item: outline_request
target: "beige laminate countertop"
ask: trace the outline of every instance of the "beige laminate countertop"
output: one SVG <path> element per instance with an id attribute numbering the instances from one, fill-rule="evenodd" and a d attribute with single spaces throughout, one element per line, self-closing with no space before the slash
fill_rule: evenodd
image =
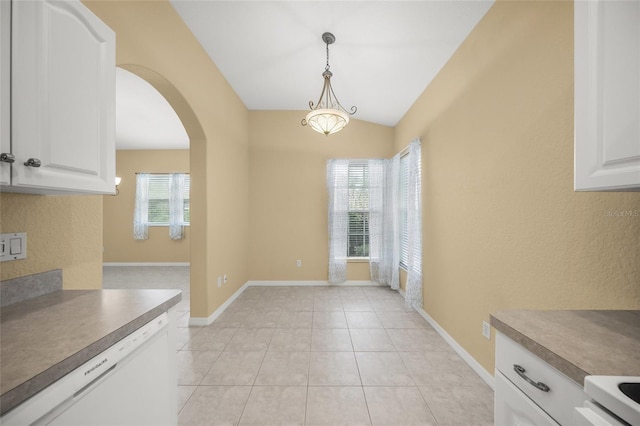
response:
<path id="1" fill-rule="evenodd" d="M 181 292 L 177 290 L 63 290 L 3 307 L 0 314 L 0 410 L 2 414 L 16 406 L 92 358 L 178 303 L 181 299 Z"/>
<path id="2" fill-rule="evenodd" d="M 491 325 L 496 329 L 548 363 L 582 386 L 586 375 L 640 376 L 640 311 L 580 310 L 542 311 L 514 310 L 497 312 L 491 316 Z"/>

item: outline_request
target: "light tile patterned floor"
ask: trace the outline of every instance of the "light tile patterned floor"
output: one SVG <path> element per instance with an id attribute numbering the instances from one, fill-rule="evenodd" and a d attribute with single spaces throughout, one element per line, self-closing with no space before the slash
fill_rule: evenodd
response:
<path id="1" fill-rule="evenodd" d="M 425 425 L 442 426 L 493 425 L 493 392 L 426 322 L 418 313 L 406 308 L 400 295 L 386 288 L 370 287 L 250 287 L 209 327 L 188 327 L 188 267 L 104 267 L 104 288 L 180 288 L 186 293 L 178 309 L 183 312 L 179 322 L 178 343 L 179 384 L 178 391 L 179 425 Z"/>

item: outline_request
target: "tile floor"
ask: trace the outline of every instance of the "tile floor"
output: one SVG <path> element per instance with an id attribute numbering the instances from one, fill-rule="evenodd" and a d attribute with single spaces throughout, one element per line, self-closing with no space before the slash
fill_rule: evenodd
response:
<path id="1" fill-rule="evenodd" d="M 493 425 L 493 392 L 417 313 L 406 308 L 400 295 L 385 288 L 373 287 L 250 287 L 209 327 L 189 327 L 188 267 L 110 267 L 104 267 L 104 288 L 180 288 L 184 297 L 178 308 L 181 313 L 178 332 L 178 404 L 180 425 L 429 425 Z"/>

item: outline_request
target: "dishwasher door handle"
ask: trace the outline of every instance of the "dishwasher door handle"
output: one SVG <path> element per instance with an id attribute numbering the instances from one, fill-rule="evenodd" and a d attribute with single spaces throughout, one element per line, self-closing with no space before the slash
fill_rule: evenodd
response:
<path id="1" fill-rule="evenodd" d="M 102 373 L 77 391 L 73 394 L 73 398 L 77 398 L 79 396 L 83 393 L 90 389 L 93 385 L 97 383 L 102 379 L 114 371 L 118 364 L 119 363 L 116 363 Z"/>

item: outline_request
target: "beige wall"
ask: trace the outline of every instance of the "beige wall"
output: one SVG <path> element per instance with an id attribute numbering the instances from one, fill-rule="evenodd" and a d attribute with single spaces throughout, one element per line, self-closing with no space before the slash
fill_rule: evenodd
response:
<path id="1" fill-rule="evenodd" d="M 351 158 L 355 159 L 386 158 L 393 156 L 393 128 L 387 127 L 353 119 L 344 130 L 328 137 L 300 125 L 300 120 L 306 115 L 306 111 L 251 111 L 250 116 L 250 164 L 249 177 L 250 199 L 250 241 L 249 252 L 250 280 L 328 280 L 328 239 L 326 173 L 326 160 L 333 158 Z M 348 270 L 348 280 L 369 280 L 368 263 L 349 263 Z M 296 259 L 302 260 L 302 268 L 296 267 Z"/>
<path id="2" fill-rule="evenodd" d="M 14 194 L 2 193 L 0 197 L 0 233 L 27 232 L 27 259 L 0 263 L 0 279 L 4 280 L 57 269 L 63 269 L 63 288 L 68 289 L 94 289 L 102 287 L 102 196 L 51 196 Z"/>
<path id="3" fill-rule="evenodd" d="M 577 193 L 573 191 L 573 7 L 571 2 L 500 2 L 496 3 L 396 127 L 396 150 L 407 144 L 413 136 L 423 136 L 423 163 L 424 309 L 491 373 L 494 367 L 494 344 L 481 337 L 481 320 L 488 320 L 490 313 L 504 309 L 640 309 L 640 217 L 612 217 L 605 214 L 609 209 L 640 211 L 640 193 Z"/>
<path id="4" fill-rule="evenodd" d="M 191 290 L 192 316 L 207 317 L 247 280 L 326 280 L 326 218 L 325 161 L 329 158 L 390 157 L 414 137 L 423 136 L 424 309 L 490 372 L 493 368 L 494 344 L 481 337 L 481 322 L 498 309 L 640 308 L 640 218 L 607 216 L 607 210 L 640 211 L 640 193 L 574 193 L 573 188 L 573 18 L 571 2 L 497 2 L 394 130 L 354 120 L 343 132 L 328 138 L 298 125 L 304 112 L 248 112 L 167 1 L 85 3 L 117 33 L 118 64 L 146 78 L 169 100 L 183 122 L 191 139 L 190 166 L 192 179 Z M 67 289 L 99 283 L 102 239 L 102 197 L 49 197 L 1 194 L 2 232 L 28 231 L 30 260 L 2 265 L 2 279 L 63 266 Z M 368 279 L 366 264 L 350 265 L 349 279 Z M 226 273 L 230 284 L 218 290 L 214 280 Z M 295 268 L 295 259 L 303 259 L 303 268 Z"/>
<path id="5" fill-rule="evenodd" d="M 190 262 L 190 226 L 185 227 L 185 237 L 181 240 L 170 240 L 168 226 L 155 226 L 149 227 L 149 238 L 145 240 L 133 240 L 133 214 L 135 202 L 136 176 L 137 172 L 158 173 L 189 173 L 189 150 L 123 150 L 117 151 L 116 162 L 116 175 L 122 178 L 118 196 L 104 196 L 103 206 L 104 218 L 104 245 L 103 262 Z"/>
<path id="6" fill-rule="evenodd" d="M 86 5 L 101 19 L 116 32 L 117 48 L 117 64 L 149 81 L 171 104 L 184 125 L 190 140 L 191 204 L 191 314 L 196 317 L 207 317 L 247 281 L 248 217 L 248 111 L 168 1 L 85 1 Z M 226 286 L 217 289 L 216 277 L 226 273 L 230 280 Z"/>

